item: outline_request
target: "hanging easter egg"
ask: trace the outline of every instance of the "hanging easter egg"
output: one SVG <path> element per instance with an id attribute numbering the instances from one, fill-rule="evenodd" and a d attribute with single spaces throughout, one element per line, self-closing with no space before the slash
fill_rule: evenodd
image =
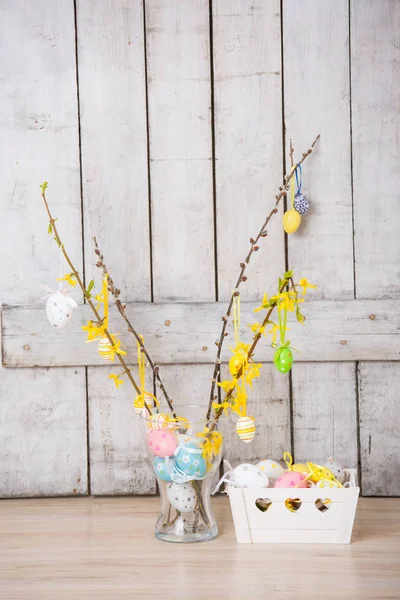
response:
<path id="1" fill-rule="evenodd" d="M 239 370 L 242 366 L 243 365 L 244 357 L 239 353 L 235 353 L 231 358 L 229 362 L 229 370 L 232 376 L 236 376 Z"/>
<path id="2" fill-rule="evenodd" d="M 284 468 L 277 462 L 270 459 L 266 459 L 259 462 L 257 466 L 262 472 L 266 474 L 271 482 L 275 481 L 286 472 Z"/>
<path id="3" fill-rule="evenodd" d="M 305 215 L 310 209 L 310 204 L 307 198 L 300 192 L 299 192 L 295 195 L 294 199 L 293 204 L 294 209 L 301 215 Z"/>
<path id="4" fill-rule="evenodd" d="M 195 491 L 190 482 L 184 483 L 175 483 L 175 482 L 168 485 L 167 490 L 167 497 L 171 506 L 181 513 L 186 513 L 193 512 L 196 507 L 197 499 Z"/>
<path id="5" fill-rule="evenodd" d="M 275 483 L 274 488 L 307 488 L 307 483 L 306 476 L 301 473 L 289 471 L 285 473 L 280 477 L 279 477 Z"/>
<path id="6" fill-rule="evenodd" d="M 62 328 L 71 320 L 73 309 L 77 307 L 77 304 L 70 296 L 59 291 L 50 296 L 47 300 L 45 309 L 47 318 L 51 325 L 56 328 Z"/>
<path id="7" fill-rule="evenodd" d="M 168 430 L 150 430 L 148 437 L 148 444 L 149 448 L 154 455 L 161 457 L 169 457 L 173 455 L 176 449 L 178 444 L 175 436 L 172 431 Z"/>
<path id="8" fill-rule="evenodd" d="M 135 397 L 134 404 L 133 404 L 135 412 L 140 415 L 144 414 L 145 409 L 144 406 L 144 401 L 143 396 L 139 395 Z"/>
<path id="9" fill-rule="evenodd" d="M 98 351 L 100 356 L 105 360 L 107 360 L 112 361 L 113 357 L 113 353 L 111 347 L 111 343 L 107 337 L 102 337 L 98 342 Z"/>
<path id="10" fill-rule="evenodd" d="M 245 416 L 238 419 L 236 426 L 236 431 L 239 437 L 243 442 L 248 443 L 252 442 L 254 440 L 256 433 L 256 427 L 255 422 L 253 418 L 249 416 Z"/>
<path id="11" fill-rule="evenodd" d="M 169 464 L 165 459 L 166 458 L 156 457 L 153 462 L 153 466 L 156 476 L 166 482 L 171 482 L 171 478 Z M 171 470 L 173 466 L 171 463 Z M 167 461 L 169 460 L 171 459 L 167 459 Z"/>
<path id="12" fill-rule="evenodd" d="M 293 354 L 291 349 L 287 347 L 279 347 L 275 352 L 273 361 L 276 367 L 281 373 L 285 373 L 289 372 L 292 366 L 293 362 Z"/>
<path id="13" fill-rule="evenodd" d="M 285 212 L 282 219 L 283 227 L 286 233 L 290 234 L 296 231 L 300 225 L 301 221 L 300 213 L 293 209 L 290 209 Z"/>
<path id="14" fill-rule="evenodd" d="M 259 488 L 268 487 L 269 483 L 269 479 L 266 473 L 262 472 L 257 466 L 250 464 L 245 463 L 238 466 L 232 471 L 231 480 L 236 487 L 245 488 Z"/>
<path id="15" fill-rule="evenodd" d="M 343 467 L 338 463 L 331 457 L 332 458 L 328 458 L 327 462 L 323 466 L 328 469 L 341 484 L 343 484 L 345 480 L 345 473 Z"/>
<path id="16" fill-rule="evenodd" d="M 207 471 L 206 463 L 202 455 L 202 448 L 195 444 L 187 444 L 179 449 L 179 450 L 176 454 L 176 470 L 184 475 L 198 479 L 203 478 Z"/>
<path id="17" fill-rule="evenodd" d="M 150 430 L 154 429 L 155 430 L 163 429 L 166 425 L 167 421 L 166 416 L 164 413 L 155 413 L 151 415 L 150 415 L 146 423 L 147 429 Z"/>

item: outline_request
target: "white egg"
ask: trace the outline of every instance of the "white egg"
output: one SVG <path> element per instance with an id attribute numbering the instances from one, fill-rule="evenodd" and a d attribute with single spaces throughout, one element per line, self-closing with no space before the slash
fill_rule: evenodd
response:
<path id="1" fill-rule="evenodd" d="M 54 328 L 62 328 L 71 320 L 73 309 L 77 306 L 76 302 L 70 297 L 60 292 L 56 292 L 47 299 L 46 306 L 46 315 L 49 322 Z"/>
<path id="2" fill-rule="evenodd" d="M 259 462 L 257 466 L 261 471 L 267 475 L 270 481 L 275 481 L 287 471 L 279 463 L 270 459 L 266 459 Z"/>
<path id="3" fill-rule="evenodd" d="M 255 465 L 245 463 L 238 466 L 234 469 L 232 473 L 231 480 L 235 486 L 243 488 L 259 488 L 268 487 L 269 483 L 269 479 L 266 473 L 264 473 Z"/>
<path id="4" fill-rule="evenodd" d="M 323 466 L 329 469 L 337 480 L 341 483 L 343 484 L 345 480 L 345 473 L 343 468 L 332 458 L 328 458 L 326 463 Z"/>
<path id="5" fill-rule="evenodd" d="M 316 483 L 316 487 L 319 488 L 338 488 L 340 484 L 338 482 L 329 480 L 327 479 L 321 479 Z"/>
<path id="6" fill-rule="evenodd" d="M 167 496 L 171 506 L 181 513 L 189 513 L 194 511 L 197 503 L 197 499 L 195 491 L 190 481 L 185 483 L 172 483 L 167 486 Z"/>

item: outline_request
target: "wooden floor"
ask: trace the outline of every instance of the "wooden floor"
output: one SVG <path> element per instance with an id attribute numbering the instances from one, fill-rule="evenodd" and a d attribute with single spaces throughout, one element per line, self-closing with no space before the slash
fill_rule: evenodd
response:
<path id="1" fill-rule="evenodd" d="M 0 599 L 5 600 L 24 599 L 35 600 L 149 598 L 154 600 L 237 599 L 263 599 L 282 598 L 294 600 L 314 598 L 324 599 L 379 600 L 400 598 L 400 499 L 360 499 L 352 545 L 345 546 L 236 545 L 227 497 L 213 499 L 221 534 L 218 540 L 205 544 L 177 545 L 156 541 L 152 533 L 159 500 L 153 497 L 131 498 L 82 498 L 0 501 Z"/>

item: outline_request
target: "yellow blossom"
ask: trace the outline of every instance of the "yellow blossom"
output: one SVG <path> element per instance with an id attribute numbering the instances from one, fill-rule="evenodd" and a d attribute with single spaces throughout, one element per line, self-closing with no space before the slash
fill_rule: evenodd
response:
<path id="1" fill-rule="evenodd" d="M 272 344 L 274 344 L 276 340 L 277 334 L 278 330 L 279 332 L 279 326 L 273 322 L 272 327 L 269 331 L 268 329 L 268 333 L 272 334 Z"/>
<path id="2" fill-rule="evenodd" d="M 77 284 L 74 273 L 69 273 L 71 274 L 65 274 L 64 277 L 61 278 L 57 278 L 57 281 L 65 281 L 74 288 Z"/>
<path id="3" fill-rule="evenodd" d="M 222 409 L 225 416 L 227 416 L 229 411 L 231 407 L 231 404 L 228 402 L 230 401 L 225 401 L 221 403 L 215 402 L 212 404 L 212 408 L 216 411 L 218 411 Z"/>
<path id="4" fill-rule="evenodd" d="M 220 382 L 219 382 L 216 384 L 220 387 L 227 393 L 231 392 L 235 387 L 237 384 L 237 380 L 225 380 Z"/>
<path id="5" fill-rule="evenodd" d="M 303 278 L 299 280 L 298 284 L 301 288 L 302 286 L 302 291 L 303 295 L 306 295 L 306 292 L 308 288 L 313 289 L 317 289 L 317 286 L 309 283 L 307 278 Z"/>
<path id="6" fill-rule="evenodd" d="M 258 307 L 254 309 L 254 312 L 258 312 L 262 310 L 267 309 L 269 306 L 268 296 L 267 293 L 264 293 L 262 304 Z"/>
<path id="7" fill-rule="evenodd" d="M 100 336 L 103 336 L 104 332 L 104 324 L 100 326 L 96 325 L 91 321 L 88 321 L 86 326 L 82 326 L 83 331 L 87 331 L 88 337 L 87 341 L 89 342 L 94 340 Z"/>
<path id="8" fill-rule="evenodd" d="M 260 376 L 260 370 L 262 366 L 260 363 L 249 363 L 248 365 L 248 369 L 245 375 L 245 380 L 247 384 L 251 387 L 252 387 L 252 383 L 254 378 L 256 378 Z"/>
<path id="9" fill-rule="evenodd" d="M 259 323 L 257 322 L 253 324 L 249 324 L 248 327 L 250 327 L 253 333 L 258 334 L 258 333 L 266 335 L 265 334 L 265 326 L 263 326 Z"/>
<path id="10" fill-rule="evenodd" d="M 111 379 L 113 379 L 114 383 L 117 388 L 124 383 L 124 380 L 120 378 L 120 376 L 116 374 L 110 374 L 109 377 Z"/>

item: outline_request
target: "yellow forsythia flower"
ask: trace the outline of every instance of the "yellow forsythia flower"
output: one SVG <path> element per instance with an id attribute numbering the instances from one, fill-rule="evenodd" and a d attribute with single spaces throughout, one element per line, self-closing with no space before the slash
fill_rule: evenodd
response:
<path id="1" fill-rule="evenodd" d="M 114 383 L 117 388 L 121 386 L 124 382 L 124 380 L 120 378 L 120 376 L 116 374 L 110 374 L 109 377 L 111 379 L 113 379 Z"/>
<path id="2" fill-rule="evenodd" d="M 298 284 L 301 288 L 302 286 L 302 291 L 303 295 L 306 295 L 306 292 L 308 288 L 313 289 L 317 289 L 317 286 L 309 283 L 307 278 L 303 278 L 299 280 Z"/>
<path id="3" fill-rule="evenodd" d="M 77 286 L 77 282 L 73 273 L 69 273 L 71 274 L 65 274 L 64 277 L 61 278 L 57 278 L 57 281 L 67 281 L 67 283 L 73 287 Z"/>

